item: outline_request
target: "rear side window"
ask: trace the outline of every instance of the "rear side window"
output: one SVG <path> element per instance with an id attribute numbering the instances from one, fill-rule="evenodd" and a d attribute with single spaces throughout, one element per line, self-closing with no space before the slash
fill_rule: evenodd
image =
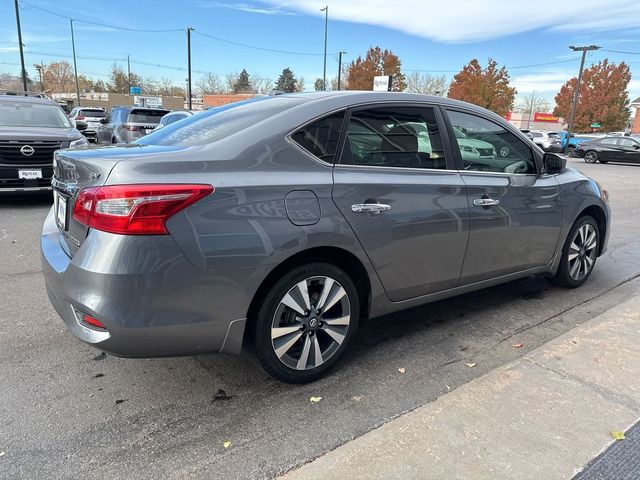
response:
<path id="1" fill-rule="evenodd" d="M 164 110 L 153 110 L 137 109 L 133 109 L 130 113 L 127 121 L 133 123 L 146 123 L 155 124 L 159 123 L 161 118 L 170 111 Z"/>
<path id="2" fill-rule="evenodd" d="M 601 139 L 600 143 L 606 145 L 615 145 L 618 143 L 618 139 L 616 138 L 606 138 L 602 140 Z"/>
<path id="3" fill-rule="evenodd" d="M 333 163 L 338 145 L 341 130 L 344 117 L 344 110 L 313 122 L 301 128 L 291 135 L 291 138 L 305 150 L 322 160 L 329 163 Z"/>

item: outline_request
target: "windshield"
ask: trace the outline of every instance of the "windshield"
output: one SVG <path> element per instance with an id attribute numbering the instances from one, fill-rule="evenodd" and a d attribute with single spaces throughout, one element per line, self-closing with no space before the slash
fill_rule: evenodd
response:
<path id="1" fill-rule="evenodd" d="M 453 127 L 454 133 L 456 137 L 456 138 L 463 139 L 468 137 L 460 130 L 456 127 Z"/>
<path id="2" fill-rule="evenodd" d="M 3 102 L 0 103 L 0 126 L 38 127 L 71 128 L 72 126 L 64 112 L 59 106 L 55 105 L 40 103 L 12 102 Z"/>
<path id="3" fill-rule="evenodd" d="M 169 110 L 153 110 L 137 109 L 133 109 L 130 113 L 127 121 L 133 123 L 140 123 L 155 124 L 159 123 L 161 118 L 169 112 Z"/>
<path id="4" fill-rule="evenodd" d="M 199 145 L 215 142 L 245 129 L 259 122 L 306 101 L 302 96 L 284 97 L 258 97 L 247 101 L 237 102 L 211 109 L 205 112 L 194 115 L 182 121 L 173 123 L 134 142 L 138 144 L 153 145 L 180 145 L 184 146 Z"/>

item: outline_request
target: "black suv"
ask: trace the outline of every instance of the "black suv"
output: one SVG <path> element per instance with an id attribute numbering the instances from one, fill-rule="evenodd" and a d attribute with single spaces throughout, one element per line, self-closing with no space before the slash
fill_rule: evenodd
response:
<path id="1" fill-rule="evenodd" d="M 98 128 L 96 138 L 97 143 L 107 144 L 112 143 L 129 143 L 153 131 L 159 123 L 162 117 L 167 114 L 169 110 L 157 108 L 130 106 L 116 106 L 111 109 L 108 120 L 104 120 L 102 125 Z"/>
<path id="2" fill-rule="evenodd" d="M 74 127 L 58 104 L 48 99 L 28 96 L 0 95 L 0 192 L 50 190 L 53 170 L 53 154 L 55 150 L 72 146 L 84 146 L 88 144 L 87 139 Z"/>

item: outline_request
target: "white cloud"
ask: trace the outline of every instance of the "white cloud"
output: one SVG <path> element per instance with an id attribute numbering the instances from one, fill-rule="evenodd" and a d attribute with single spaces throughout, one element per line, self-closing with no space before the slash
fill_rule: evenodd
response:
<path id="1" fill-rule="evenodd" d="M 539 0 L 534 4 L 517 0 L 459 0 L 447 4 L 434 0 L 343 0 L 329 5 L 329 19 L 382 26 L 432 40 L 449 43 L 465 43 L 501 37 L 542 28 L 566 31 L 606 31 L 640 27 L 640 0 L 610 0 L 604 3 L 600 0 Z M 262 2 L 283 10 L 296 11 L 317 15 L 325 15 L 318 10 L 326 3 L 318 0 L 298 0 L 291 2 L 276 0 L 262 0 Z"/>
<path id="2" fill-rule="evenodd" d="M 250 3 L 230 3 L 215 1 L 210 1 L 202 0 L 196 3 L 196 7 L 204 8 L 219 7 L 227 8 L 251 13 L 255 13 L 265 15 L 295 15 L 295 13 L 287 9 L 283 9 L 271 6 L 272 7 Z"/>
<path id="3" fill-rule="evenodd" d="M 538 93 L 557 93 L 566 82 L 576 74 L 575 72 L 561 71 L 549 71 L 541 73 L 517 76 L 512 77 L 511 83 L 517 90 L 519 94 L 530 93 L 534 91 Z"/>

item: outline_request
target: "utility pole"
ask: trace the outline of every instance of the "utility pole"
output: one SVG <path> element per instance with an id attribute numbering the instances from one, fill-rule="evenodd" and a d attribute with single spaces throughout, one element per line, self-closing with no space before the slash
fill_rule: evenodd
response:
<path id="1" fill-rule="evenodd" d="M 128 93 L 126 94 L 130 95 L 131 93 L 131 77 L 130 60 L 130 56 L 128 53 L 127 58 L 127 60 L 128 76 L 127 75 L 128 81 Z"/>
<path id="2" fill-rule="evenodd" d="M 27 96 L 27 76 L 25 67 L 23 46 L 21 30 L 21 25 L 19 13 L 19 7 L 18 0 L 14 0 L 16 17 L 19 48 L 21 64 L 21 72 L 23 87 L 23 94 Z"/>
<path id="3" fill-rule="evenodd" d="M 79 107 L 81 104 L 80 99 L 80 95 L 78 78 L 77 67 L 77 63 L 75 47 L 74 33 L 73 24 L 73 19 L 70 19 L 71 34 L 74 66 L 75 84 L 76 88 L 76 92 L 77 106 Z"/>
<path id="4" fill-rule="evenodd" d="M 187 43 L 188 65 L 188 80 L 187 78 L 188 84 L 187 92 L 188 102 L 188 109 L 191 110 L 192 108 L 192 82 L 191 59 L 191 31 L 194 29 L 191 27 L 187 27 Z"/>
<path id="5" fill-rule="evenodd" d="M 531 98 L 531 104 L 530 108 L 528 124 L 527 128 L 530 129 L 531 129 L 532 118 L 534 106 L 535 92 L 535 90 L 533 90 Z"/>
<path id="6" fill-rule="evenodd" d="M 571 115 L 569 119 L 566 140 L 563 150 L 565 154 L 567 153 L 573 127 L 579 94 L 584 65 L 587 51 L 599 50 L 602 47 L 595 45 L 591 45 L 589 46 L 580 47 L 570 46 L 569 48 L 574 51 L 581 51 L 582 53 L 580 68 L 573 99 Z"/>
<path id="7" fill-rule="evenodd" d="M 341 77 L 342 59 L 342 55 L 347 53 L 348 52 L 340 51 L 339 54 L 339 65 L 337 83 L 337 89 L 340 90 L 341 90 Z"/>
<path id="8" fill-rule="evenodd" d="M 325 91 L 327 90 L 326 77 L 327 52 L 327 42 L 328 20 L 328 6 L 326 6 L 319 11 L 325 11 L 325 19 L 324 42 L 324 56 L 323 79 L 323 90 Z"/>

